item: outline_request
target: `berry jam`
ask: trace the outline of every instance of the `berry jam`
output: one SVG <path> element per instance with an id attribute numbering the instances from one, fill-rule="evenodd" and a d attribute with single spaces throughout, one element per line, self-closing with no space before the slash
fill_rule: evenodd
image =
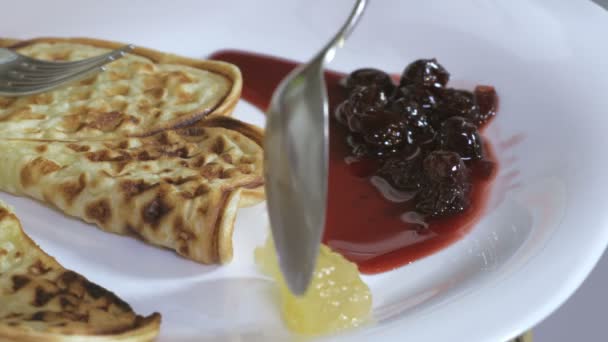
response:
<path id="1" fill-rule="evenodd" d="M 323 242 L 359 266 L 362 273 L 376 273 L 390 270 L 431 254 L 455 242 L 468 232 L 481 216 L 497 167 L 491 145 L 479 131 L 497 112 L 497 94 L 492 86 L 478 86 L 474 93 L 446 87 L 450 75 L 435 59 L 417 60 L 405 68 L 399 84 L 393 84 L 389 75 L 378 69 L 360 69 L 348 75 L 334 72 L 325 72 L 330 102 L 330 160 L 327 216 Z M 243 98 L 263 111 L 267 109 L 275 86 L 298 64 L 283 59 L 239 51 L 220 51 L 210 57 L 232 63 L 240 68 L 244 79 Z"/>

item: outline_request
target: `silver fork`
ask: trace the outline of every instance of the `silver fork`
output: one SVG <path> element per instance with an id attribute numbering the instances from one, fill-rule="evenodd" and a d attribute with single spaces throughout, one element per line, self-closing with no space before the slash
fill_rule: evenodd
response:
<path id="1" fill-rule="evenodd" d="M 105 54 L 81 60 L 69 62 L 59 62 L 45 61 L 32 58 L 19 54 L 12 50 L 4 48 L 0 48 L 0 96 L 17 96 L 33 94 L 44 92 L 69 82 L 84 78 L 98 72 L 105 70 L 105 65 L 124 56 L 128 52 L 132 50 L 134 46 L 130 44 Z"/>

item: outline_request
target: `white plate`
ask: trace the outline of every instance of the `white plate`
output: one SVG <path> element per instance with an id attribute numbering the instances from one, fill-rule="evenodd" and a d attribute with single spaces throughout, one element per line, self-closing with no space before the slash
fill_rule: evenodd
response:
<path id="1" fill-rule="evenodd" d="M 373 290 L 376 324 L 350 333 L 348 340 L 369 340 L 374 337 L 416 341 L 504 341 L 533 326 L 557 308 L 578 287 L 595 264 L 608 242 L 608 213 L 605 209 L 606 133 L 608 102 L 608 51 L 604 36 L 608 30 L 608 15 L 593 3 L 578 1 L 498 1 L 491 0 L 399 1 L 372 1 L 369 11 L 345 49 L 341 50 L 331 68 L 347 71 L 359 66 L 375 66 L 396 72 L 415 58 L 434 55 L 451 71 L 456 85 L 494 84 L 501 95 L 501 110 L 487 132 L 495 146 L 501 166 L 488 213 L 467 237 L 441 252 L 390 273 L 364 278 Z M 236 226 L 235 262 L 225 267 L 205 267 L 128 238 L 111 235 L 27 199 L 1 195 L 2 199 L 14 206 L 28 233 L 46 250 L 64 264 L 119 294 L 142 313 L 160 311 L 163 315 L 161 341 L 287 337 L 268 294 L 272 285 L 257 275 L 252 260 L 252 247 L 264 240 L 266 221 L 264 205 L 240 211 Z M 129 42 L 199 58 L 221 48 L 242 48 L 303 60 L 309 57 L 332 34 L 346 14 L 353 1 L 170 1 L 122 1 L 86 2 L 65 0 L 49 2 L 15 1 L 3 6 L 2 35 L 24 38 L 38 36 L 90 36 Z M 261 123 L 261 114 L 243 102 L 236 109 L 237 117 Z"/>

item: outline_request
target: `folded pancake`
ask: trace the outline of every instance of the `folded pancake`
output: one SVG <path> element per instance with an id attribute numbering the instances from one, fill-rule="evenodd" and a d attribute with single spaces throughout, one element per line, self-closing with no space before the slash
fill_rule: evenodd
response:
<path id="1" fill-rule="evenodd" d="M 138 48 L 124 57 L 107 65 L 107 70 L 82 81 L 72 83 L 42 94 L 19 97 L 0 97 L 0 137 L 13 138 L 66 140 L 114 138 L 118 136 L 139 136 L 192 123 L 206 116 L 231 114 L 240 96 L 242 81 L 239 69 L 232 64 L 216 61 L 192 59 L 143 48 Z M 26 41 L 0 39 L 0 47 L 10 47 L 22 54 L 44 60 L 73 61 L 103 54 L 125 44 L 86 38 L 42 38 Z"/>
<path id="2" fill-rule="evenodd" d="M 263 154 L 261 146 L 262 133 L 259 129 L 229 117 L 216 116 L 180 129 L 163 131 L 147 137 L 110 140 L 70 142 L 0 139 L 0 190 L 37 199 L 56 207 L 65 213 L 95 224 L 109 232 L 134 235 L 151 244 L 169 248 L 186 257 L 202 263 L 224 263 L 232 259 L 232 230 L 237 208 L 263 201 Z"/>
<path id="3" fill-rule="evenodd" d="M 128 304 L 109 291 L 89 281 L 81 275 L 64 268 L 53 258 L 40 249 L 24 232 L 18 219 L 4 203 L 0 203 L 0 341 L 150 341 L 158 335 L 161 316 L 157 313 L 144 317 L 137 315 Z"/>

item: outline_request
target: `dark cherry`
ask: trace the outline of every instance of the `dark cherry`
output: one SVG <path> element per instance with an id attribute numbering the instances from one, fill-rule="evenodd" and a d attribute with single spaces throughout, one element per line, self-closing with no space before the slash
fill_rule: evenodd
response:
<path id="1" fill-rule="evenodd" d="M 418 104 L 412 100 L 407 98 L 399 98 L 389 104 L 390 110 L 400 115 L 405 123 L 407 143 L 414 145 L 420 145 L 427 144 L 433 140 L 435 133 L 428 121 L 427 117 L 420 108 Z"/>
<path id="2" fill-rule="evenodd" d="M 389 103 L 387 108 L 396 113 L 400 114 L 404 118 L 412 116 L 418 116 L 422 114 L 422 110 L 418 103 L 414 99 L 410 97 L 392 97 Z"/>
<path id="3" fill-rule="evenodd" d="M 416 147 L 414 151 L 406 155 L 405 153 L 400 153 L 385 160 L 381 167 L 377 170 L 377 175 L 387 180 L 391 185 L 397 189 L 405 191 L 415 191 L 419 190 L 422 184 L 423 178 L 422 162 L 424 158 L 421 150 Z"/>
<path id="4" fill-rule="evenodd" d="M 361 132 L 366 143 L 377 148 L 390 148 L 395 147 L 401 144 L 405 141 L 405 125 L 398 114 L 385 110 L 377 111 L 372 115 L 363 116 L 361 122 L 362 127 Z"/>
<path id="5" fill-rule="evenodd" d="M 356 70 L 343 79 L 342 83 L 346 90 L 350 93 L 357 87 L 375 85 L 387 93 L 391 93 L 395 87 L 391 78 L 388 74 L 380 70 L 372 68 L 365 68 Z"/>
<path id="6" fill-rule="evenodd" d="M 449 80 L 449 74 L 446 69 L 434 59 L 419 59 L 408 65 L 403 72 L 400 83 L 401 86 L 412 84 L 429 88 L 443 88 Z"/>
<path id="7" fill-rule="evenodd" d="M 405 122 L 407 143 L 413 145 L 420 145 L 427 144 L 432 141 L 435 134 L 435 132 L 429 123 L 427 117 L 420 108 L 416 102 L 406 98 L 401 98 L 390 103 L 388 107 L 394 112 L 399 114 L 404 121 Z"/>
<path id="8" fill-rule="evenodd" d="M 465 164 L 457 153 L 450 151 L 437 150 L 430 153 L 426 156 L 423 162 L 423 170 L 429 182 L 434 183 L 463 183 L 467 182 L 469 174 Z"/>
<path id="9" fill-rule="evenodd" d="M 428 145 L 432 143 L 436 134 L 433 128 L 429 123 L 425 115 L 421 115 L 416 117 L 412 116 L 407 118 L 405 122 L 406 130 L 407 142 L 410 144 L 422 147 L 424 145 Z"/>
<path id="10" fill-rule="evenodd" d="M 437 150 L 430 153 L 423 161 L 423 175 L 424 179 L 420 190 L 416 196 L 416 209 L 423 214 L 433 217 L 437 217 L 456 214 L 465 210 L 470 204 L 469 194 L 471 189 L 470 174 L 464 163 L 458 154 L 454 152 Z"/>
<path id="11" fill-rule="evenodd" d="M 480 126 L 482 125 L 495 115 L 498 108 L 498 97 L 494 87 L 490 86 L 479 85 L 475 88 L 474 92 L 475 100 L 478 105 L 479 109 L 479 114 L 477 118 L 471 118 L 476 125 Z"/>
<path id="12" fill-rule="evenodd" d="M 362 113 L 371 108 L 382 108 L 387 105 L 388 101 L 388 93 L 381 88 L 374 85 L 368 86 L 360 86 L 353 90 L 348 99 L 355 108 L 358 113 Z"/>
<path id="13" fill-rule="evenodd" d="M 416 210 L 419 212 L 432 218 L 443 217 L 457 214 L 466 210 L 470 205 L 469 195 L 471 186 L 470 184 L 429 185 L 425 184 L 417 194 L 416 199 Z"/>
<path id="14" fill-rule="evenodd" d="M 413 85 L 408 85 L 404 86 L 401 86 L 394 91 L 390 98 L 391 102 L 395 102 L 401 99 L 405 99 L 406 102 L 411 103 L 416 103 L 423 112 L 428 113 L 436 109 L 438 104 L 438 100 L 433 92 L 426 88 L 421 87 Z"/>
<path id="15" fill-rule="evenodd" d="M 472 93 L 468 91 L 449 88 L 450 89 L 444 89 L 439 92 L 439 97 L 438 104 L 435 111 L 429 117 L 432 125 L 437 129 L 438 129 L 442 122 L 451 117 L 456 116 L 464 117 L 474 122 L 479 116 L 479 108 Z"/>
<path id="16" fill-rule="evenodd" d="M 451 151 L 458 153 L 463 160 L 479 160 L 483 158 L 483 144 L 482 139 L 478 132 L 477 128 L 474 124 L 462 117 L 455 116 L 450 118 L 449 118 L 443 122 L 437 136 L 439 147 L 444 150 Z"/>
<path id="17" fill-rule="evenodd" d="M 381 110 L 387 105 L 388 101 L 386 93 L 376 86 L 363 86 L 355 89 L 348 99 L 344 101 L 336 107 L 334 115 L 339 122 L 348 126 L 350 131 L 356 133 L 361 131 L 361 117 L 373 115 L 376 111 Z"/>
<path id="18" fill-rule="evenodd" d="M 378 159 L 382 159 L 396 154 L 400 152 L 403 146 L 380 147 L 372 146 L 366 142 L 361 134 L 351 134 L 347 136 L 347 143 L 350 147 L 352 156 L 360 159 L 369 157 Z"/>

